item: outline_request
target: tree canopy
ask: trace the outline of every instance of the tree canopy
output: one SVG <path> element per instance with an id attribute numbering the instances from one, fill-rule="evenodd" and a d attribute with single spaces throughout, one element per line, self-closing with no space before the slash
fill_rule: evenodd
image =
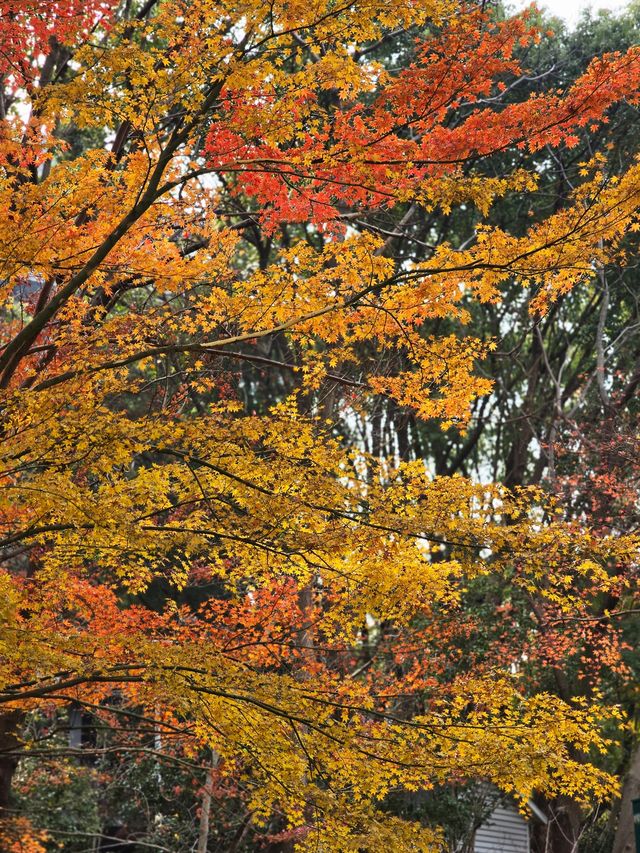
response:
<path id="1" fill-rule="evenodd" d="M 616 773 L 602 760 L 622 713 L 602 689 L 560 691 L 534 674 L 524 680 L 489 627 L 468 657 L 461 639 L 477 630 L 465 622 L 470 592 L 497 584 L 541 620 L 583 618 L 587 594 L 610 606 L 629 590 L 639 544 L 634 524 L 605 525 L 594 510 L 573 511 L 576 480 L 556 471 L 565 410 L 582 383 L 586 352 L 595 353 L 591 381 L 608 413 L 631 398 L 639 379 L 628 369 L 615 392 L 605 379 L 604 324 L 613 303 L 624 326 L 629 311 L 608 294 L 609 270 L 626 266 L 637 238 L 640 161 L 612 132 L 639 103 L 640 53 L 631 40 L 563 65 L 557 76 L 530 67 L 555 42 L 535 11 L 515 15 L 452 0 L 286 0 L 147 0 L 143 2 L 0 2 L 0 329 L 1 472 L 0 491 L 0 815 L 8 849 L 39 851 L 63 840 L 14 811 L 16 762 L 49 761 L 47 726 L 82 710 L 115 738 L 102 751 L 207 769 L 199 821 L 199 850 L 206 850 L 212 794 L 241 802 L 245 821 L 224 849 L 240 849 L 249 829 L 280 849 L 342 851 L 443 850 L 444 836 L 436 822 L 411 819 L 390 805 L 394 796 L 472 781 L 489 782 L 524 805 L 533 793 L 586 806 L 617 792 Z M 494 465 L 484 453 L 512 405 L 554 407 L 542 433 L 528 424 L 511 445 L 520 458 Z M 535 664 L 555 655 L 551 630 L 539 659 L 528 646 L 527 613 L 513 623 L 513 647 Z M 596 328 L 595 350 L 579 342 L 580 314 L 562 320 L 571 299 Z M 521 334 L 536 352 L 535 368 L 522 371 L 509 336 Z M 545 459 L 530 478 L 532 435 Z M 571 358 L 569 392 L 558 373 Z M 511 374 L 490 369 L 512 356 Z M 505 327 L 515 306 L 520 326 Z M 152 747 L 135 738 L 151 731 Z"/>

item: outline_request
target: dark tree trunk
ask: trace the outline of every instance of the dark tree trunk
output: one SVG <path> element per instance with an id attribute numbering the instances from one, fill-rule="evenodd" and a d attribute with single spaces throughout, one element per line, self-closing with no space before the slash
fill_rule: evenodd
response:
<path id="1" fill-rule="evenodd" d="M 21 741 L 18 734 L 20 724 L 23 718 L 22 712 L 14 711 L 0 715 L 0 819 L 5 817 L 11 812 L 11 797 L 12 781 L 18 761 L 18 751 L 21 745 Z"/>
<path id="2" fill-rule="evenodd" d="M 576 802 L 567 797 L 558 797 L 540 804 L 549 820 L 547 825 L 536 822 L 532 826 L 532 853 L 579 853 L 579 843 L 583 825 L 583 818 L 580 808 Z"/>

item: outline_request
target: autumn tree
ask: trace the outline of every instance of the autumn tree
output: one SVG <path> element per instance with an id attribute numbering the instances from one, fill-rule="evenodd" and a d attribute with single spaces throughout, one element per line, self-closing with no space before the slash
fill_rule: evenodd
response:
<path id="1" fill-rule="evenodd" d="M 637 538 L 566 524 L 542 492 L 429 474 L 422 461 L 400 462 L 343 442 L 335 421 L 384 398 L 420 417 L 465 429 L 473 403 L 492 389 L 477 365 L 496 344 L 446 327 L 470 317 L 466 303 L 499 304 L 503 288 L 516 280 L 538 317 L 621 253 L 625 236 L 636 227 L 639 163 L 613 173 L 604 157 L 588 157 L 572 192 L 518 233 L 490 220 L 492 205 L 509 194 L 537 197 L 539 173 L 509 162 L 508 151 L 563 151 L 576 145 L 581 128 L 598 128 L 621 98 L 637 104 L 638 50 L 601 55 L 566 87 L 510 101 L 510 84 L 522 74 L 518 50 L 541 39 L 528 15 L 499 20 L 483 9 L 447 0 L 261 3 L 254 0 L 173 0 L 50 4 L 2 2 L 1 258 L 2 574 L 0 794 L 6 844 L 28 843 L 25 825 L 11 821 L 9 792 L 27 717 L 82 706 L 106 718 L 133 715 L 176 742 L 186 758 L 206 749 L 217 780 L 240 780 L 253 825 L 272 828 L 275 843 L 313 850 L 438 850 L 438 828 L 400 819 L 383 806 L 390 792 L 432 788 L 453 779 L 483 779 L 524 800 L 535 790 L 585 801 L 614 790 L 613 777 L 575 754 L 595 754 L 606 745 L 599 723 L 612 713 L 596 701 L 568 701 L 543 690 L 527 695 L 506 671 L 485 669 L 455 677 L 441 691 L 424 664 L 400 673 L 367 654 L 366 620 L 418 644 L 434 610 L 455 608 L 469 579 L 522 566 L 518 582 L 561 609 L 573 607 L 566 578 L 608 588 L 610 567 L 637 559 Z M 402 211 L 450 211 L 464 207 L 478 211 L 473 241 L 451 242 L 429 229 L 430 250 L 420 259 L 395 257 L 393 233 L 371 226 L 371 217 Z M 249 381 L 278 387 L 271 402 L 254 411 Z M 396 66 L 375 59 L 377 48 L 396 44 L 404 60 Z M 197 601 L 186 594 L 204 581 L 210 590 Z M 484 168 L 500 154 L 500 171 Z"/>
<path id="2" fill-rule="evenodd" d="M 542 318 L 529 310 L 533 292 L 523 292 L 517 276 L 505 283 L 501 302 L 477 305 L 470 297 L 461 303 L 469 313 L 468 326 L 486 339 L 500 341 L 480 369 L 494 380 L 493 393 L 473 401 L 468 431 L 440 431 L 435 423 L 422 422 L 408 409 L 382 399 L 372 400 L 355 427 L 372 451 L 409 458 L 423 458 L 432 471 L 448 474 L 463 473 L 486 479 L 489 472 L 508 484 L 539 483 L 561 496 L 562 511 L 575 524 L 616 533 L 636 529 L 628 511 L 637 497 L 629 448 L 634 447 L 633 419 L 637 411 L 637 355 L 632 344 L 637 318 L 637 233 L 628 233 L 617 258 L 595 267 L 585 286 L 560 295 Z M 603 764 L 622 777 L 629 761 L 637 766 L 633 745 L 635 660 L 634 605 L 637 584 L 635 561 L 613 568 L 610 590 L 581 581 L 566 592 L 575 600 L 572 613 L 538 599 L 538 592 L 513 583 L 512 572 L 476 579 L 467 590 L 457 620 L 441 613 L 424 648 L 433 675 L 434 644 L 456 662 L 458 672 L 506 665 L 526 671 L 528 691 L 550 690 L 567 699 L 591 696 L 596 689 L 623 710 L 625 720 Z M 584 180 L 583 163 L 597 151 L 611 175 L 623 169 L 637 156 L 637 110 L 624 100 L 609 111 L 607 124 L 581 128 L 572 147 L 501 151 L 486 160 L 486 170 L 503 168 L 503 157 L 539 174 L 539 190 L 533 197 L 517 192 L 500 200 L 489 213 L 489 221 L 520 233 L 566 203 L 572 190 Z M 586 16 L 574 32 L 567 32 L 556 22 L 538 44 L 519 48 L 529 72 L 513 81 L 505 98 L 517 101 L 573 82 L 604 46 L 624 49 L 638 41 L 638 6 L 619 16 Z M 540 849 L 611 848 L 619 813 L 629 829 L 630 807 L 627 795 L 621 809 L 614 799 L 609 808 L 585 809 L 565 797 L 543 803 L 550 820 Z M 401 225 L 405 210 L 369 218 L 368 227 L 394 234 L 393 253 L 405 260 L 418 261 L 431 251 L 424 238 L 430 228 L 460 243 L 471 240 L 480 214 L 470 206 L 448 212 L 414 209 Z M 626 469 L 620 467 L 616 443 L 626 450 Z M 615 522 L 613 529 L 601 526 L 605 515 Z M 602 490 L 598 501 L 591 503 L 596 483 Z M 401 361 L 404 355 L 397 352 L 386 358 Z M 426 323 L 421 332 L 428 335 L 433 327 Z M 456 329 L 456 320 L 448 320 L 448 330 Z"/>

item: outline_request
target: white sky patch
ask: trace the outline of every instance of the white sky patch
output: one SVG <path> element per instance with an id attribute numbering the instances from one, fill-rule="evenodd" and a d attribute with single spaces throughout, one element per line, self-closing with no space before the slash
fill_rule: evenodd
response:
<path id="1" fill-rule="evenodd" d="M 624 10 L 629 4 L 625 0 L 537 0 L 537 4 L 540 8 L 545 9 L 553 15 L 561 18 L 571 26 L 576 24 L 582 12 L 590 8 L 593 13 L 597 13 L 601 9 L 615 12 Z M 510 4 L 514 10 L 518 11 L 530 5 L 530 0 L 511 0 Z"/>

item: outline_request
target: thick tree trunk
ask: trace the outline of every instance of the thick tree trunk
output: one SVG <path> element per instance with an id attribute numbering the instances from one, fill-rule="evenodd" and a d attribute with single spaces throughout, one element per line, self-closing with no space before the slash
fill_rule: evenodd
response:
<path id="1" fill-rule="evenodd" d="M 7 817 L 11 810 L 11 792 L 13 776 L 18 762 L 18 751 L 21 745 L 18 733 L 23 716 L 22 712 L 14 711 L 0 715 L 0 819 Z"/>
<path id="2" fill-rule="evenodd" d="M 613 853 L 634 853 L 635 849 L 634 830 L 632 807 L 632 801 L 640 796 L 640 744 L 635 747 L 628 772 L 624 782 L 617 829 L 614 844 Z"/>

